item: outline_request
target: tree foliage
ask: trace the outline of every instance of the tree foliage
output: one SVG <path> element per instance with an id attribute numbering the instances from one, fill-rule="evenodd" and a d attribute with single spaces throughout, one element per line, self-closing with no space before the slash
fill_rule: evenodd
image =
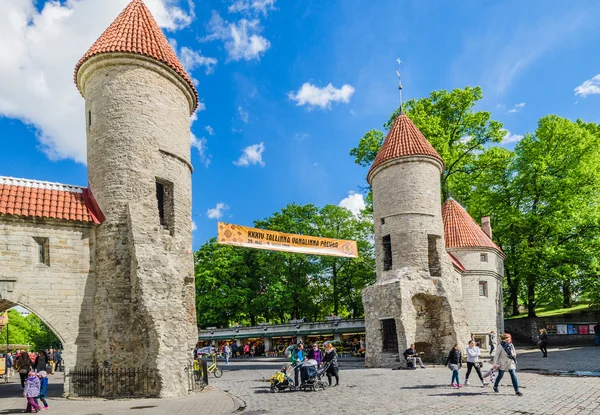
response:
<path id="1" fill-rule="evenodd" d="M 51 330 L 34 314 L 30 314 L 24 317 L 15 309 L 8 310 L 9 324 L 0 331 L 0 344 L 6 344 L 7 339 L 6 336 L 8 330 L 8 344 L 28 344 L 32 346 L 31 350 L 39 350 L 59 347 L 60 342 Z"/>
<path id="2" fill-rule="evenodd" d="M 574 297 L 594 303 L 600 302 L 600 125 L 579 121 L 575 122 L 552 115 L 541 118 L 534 133 L 525 135 L 512 151 L 494 144 L 500 142 L 506 133 L 499 122 L 492 120 L 489 112 L 475 111 L 475 105 L 482 97 L 481 88 L 467 88 L 450 91 L 433 91 L 428 98 L 408 101 L 404 110 L 446 162 L 440 189 L 444 201 L 450 195 L 461 202 L 475 219 L 488 215 L 492 218 L 494 240 L 508 256 L 505 263 L 506 302 L 513 314 L 518 314 L 520 303 L 527 303 L 530 316 L 535 316 L 535 305 L 548 304 L 569 307 Z M 372 163 L 384 139 L 383 132 L 372 130 L 365 134 L 357 147 L 349 151 L 357 164 L 368 166 Z M 390 128 L 399 111 L 395 111 L 384 125 L 385 130 Z"/>
<path id="3" fill-rule="evenodd" d="M 368 217 L 355 216 L 348 210 L 339 206 L 327 205 L 320 209 L 313 205 L 290 204 L 267 218 L 255 221 L 255 226 L 259 228 L 305 235 L 354 240 L 358 241 L 359 257 L 353 259 L 259 250 L 218 245 L 214 238 L 202 246 L 195 256 L 196 284 L 198 322 L 200 326 L 226 326 L 236 323 L 253 325 L 259 322 L 283 323 L 290 319 L 305 318 L 309 320 L 319 320 L 332 313 L 354 318 L 362 316 L 361 289 L 375 280 L 374 252 L 372 245 L 372 223 Z"/>

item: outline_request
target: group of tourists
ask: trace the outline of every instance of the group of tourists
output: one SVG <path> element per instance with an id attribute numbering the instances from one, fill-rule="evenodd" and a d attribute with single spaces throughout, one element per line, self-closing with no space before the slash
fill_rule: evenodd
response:
<path id="1" fill-rule="evenodd" d="M 23 395 L 27 400 L 27 406 L 25 412 L 31 413 L 49 409 L 46 399 L 46 395 L 48 384 L 48 373 L 52 373 L 56 370 L 62 370 L 62 352 L 59 350 L 50 349 L 48 350 L 41 350 L 37 353 L 30 353 L 26 351 L 17 350 L 14 356 L 9 352 L 6 357 L 7 375 L 9 378 L 15 369 L 19 373 Z M 43 403 L 42 408 L 38 403 L 38 399 Z"/>
<path id="2" fill-rule="evenodd" d="M 319 368 L 324 365 L 327 364 L 326 374 L 329 386 L 332 386 L 332 378 L 335 378 L 334 388 L 339 385 L 339 371 L 338 356 L 336 351 L 331 342 L 326 341 L 323 345 L 325 350 L 320 349 L 318 344 L 314 343 L 308 347 L 306 351 L 302 341 L 290 350 L 290 356 L 291 362 L 294 368 L 295 383 L 299 389 L 299 375 L 301 368 L 304 364 L 313 363 Z"/>
<path id="3" fill-rule="evenodd" d="M 522 396 L 519 387 L 516 371 L 517 356 L 510 334 L 506 333 L 500 336 L 501 340 L 494 355 L 493 364 L 492 369 L 485 374 L 481 374 L 479 359 L 481 352 L 474 340 L 470 341 L 466 349 L 467 359 L 467 371 L 465 379 L 465 385 L 471 385 L 468 380 L 472 370 L 474 368 L 484 388 L 488 383 L 485 378 L 495 379 L 493 387 L 494 392 L 499 392 L 499 384 L 505 372 L 508 371 L 511 377 L 513 387 L 517 396 Z M 460 347 L 457 343 L 449 353 L 447 363 L 448 367 L 452 372 L 451 387 L 461 388 L 459 371 L 462 366 L 462 352 Z M 491 345 L 495 346 L 494 342 L 490 342 Z M 495 339 L 495 334 L 491 339 Z"/>

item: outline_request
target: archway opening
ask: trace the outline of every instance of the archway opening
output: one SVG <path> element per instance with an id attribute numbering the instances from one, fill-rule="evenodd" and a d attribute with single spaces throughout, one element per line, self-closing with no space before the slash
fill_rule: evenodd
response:
<path id="1" fill-rule="evenodd" d="M 441 358 L 447 351 L 448 346 L 446 340 L 447 336 L 452 329 L 452 325 L 447 312 L 444 312 L 447 300 L 441 297 L 424 294 L 417 294 L 412 299 L 414 309 L 416 318 L 415 347 L 417 351 L 424 353 L 422 357 L 423 361 L 434 362 L 439 362 Z"/>
<path id="2" fill-rule="evenodd" d="M 18 355 L 27 355 L 29 359 L 28 364 L 29 370 L 46 371 L 49 378 L 47 397 L 61 397 L 64 389 L 64 375 L 57 372 L 63 369 L 62 360 L 63 343 L 58 334 L 37 315 L 29 309 L 5 299 L 0 299 L 0 350 L 0 372 L 3 376 L 0 380 L 0 397 L 16 396 L 20 393 L 24 380 L 16 367 L 26 361 Z M 9 353 L 12 361 L 12 369 L 6 364 Z M 38 358 L 39 351 L 43 351 L 48 355 L 43 358 Z M 26 378 L 26 373 L 22 374 Z"/>

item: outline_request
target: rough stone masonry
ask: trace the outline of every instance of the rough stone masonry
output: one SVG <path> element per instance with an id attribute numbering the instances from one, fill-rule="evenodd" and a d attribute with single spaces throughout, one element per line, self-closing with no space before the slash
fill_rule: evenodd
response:
<path id="1" fill-rule="evenodd" d="M 406 115 L 402 114 L 397 117 L 368 174 L 368 180 L 372 187 L 374 212 L 377 283 L 364 289 L 363 294 L 366 334 L 366 366 L 379 367 L 405 365 L 404 359 L 398 359 L 399 354 L 413 342 L 419 351 L 425 352 L 425 360 L 439 359 L 457 343 L 463 345 L 469 340 L 469 331 L 463 302 L 460 275 L 455 272 L 445 248 L 444 231 L 441 212 L 440 177 L 443 170 L 443 161 Z"/>

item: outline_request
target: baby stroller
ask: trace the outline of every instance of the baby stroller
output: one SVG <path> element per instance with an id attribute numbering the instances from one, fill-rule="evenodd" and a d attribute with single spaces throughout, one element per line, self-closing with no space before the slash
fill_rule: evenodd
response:
<path id="1" fill-rule="evenodd" d="M 288 367 L 284 367 L 278 372 L 270 378 L 271 385 L 269 390 L 274 393 L 287 390 L 295 390 L 295 385 L 294 381 L 291 376 L 294 372 L 294 366 L 290 366 Z"/>
<path id="2" fill-rule="evenodd" d="M 317 389 L 325 390 L 328 386 L 328 382 L 324 381 L 323 379 L 330 364 L 329 362 L 326 363 L 319 369 L 315 361 L 315 364 L 312 364 L 307 361 L 302 365 L 301 370 L 301 379 L 302 379 L 300 387 L 301 391 L 317 391 Z"/>

